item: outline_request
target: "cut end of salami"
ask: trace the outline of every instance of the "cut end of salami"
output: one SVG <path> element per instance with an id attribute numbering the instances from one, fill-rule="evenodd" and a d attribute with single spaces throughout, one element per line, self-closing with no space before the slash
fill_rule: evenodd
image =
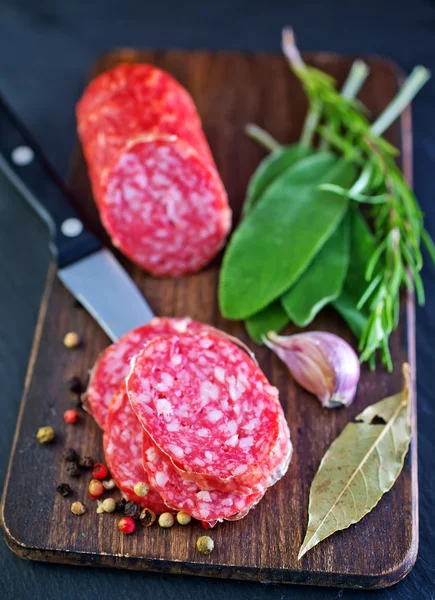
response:
<path id="1" fill-rule="evenodd" d="M 134 491 L 134 487 L 137 483 L 142 482 L 149 484 L 148 476 L 142 465 L 142 441 L 143 431 L 130 405 L 125 387 L 121 386 L 112 399 L 109 411 L 107 427 L 104 437 L 104 446 L 106 461 L 113 479 L 118 487 L 126 498 L 139 504 L 144 508 L 146 507 L 158 514 L 165 512 L 168 508 L 157 491 L 150 484 L 148 495 L 141 497 L 137 496 Z"/>
<path id="2" fill-rule="evenodd" d="M 183 333 L 189 330 L 206 330 L 207 326 L 192 320 L 187 318 L 155 318 L 150 322 L 127 333 L 116 342 L 111 345 L 101 354 L 92 370 L 88 388 L 85 395 L 86 408 L 92 415 L 101 429 L 105 430 L 108 416 L 109 405 L 115 393 L 124 381 L 130 369 L 130 362 L 134 355 L 140 352 L 148 341 L 154 338 L 175 333 Z"/>
<path id="3" fill-rule="evenodd" d="M 244 518 L 264 495 L 287 471 L 292 453 L 289 429 L 275 388 L 271 386 L 253 358 L 226 335 L 207 325 L 188 319 L 155 318 L 148 324 L 129 332 L 105 351 L 95 366 L 87 394 L 89 406 L 104 426 L 104 448 L 108 467 L 116 484 L 126 498 L 157 513 L 181 510 L 211 527 L 221 520 L 235 521 Z M 133 489 L 140 482 L 147 484 L 150 490 L 146 496 L 138 496 Z"/>
<path id="4" fill-rule="evenodd" d="M 211 169 L 199 157 L 195 150 L 177 137 L 151 136 L 134 140 L 122 154 L 108 177 L 106 191 L 100 206 L 102 220 L 114 244 L 134 262 L 149 272 L 160 276 L 171 275 L 175 276 L 198 271 L 214 257 L 221 247 L 229 230 L 231 219 L 225 192 Z"/>
<path id="5" fill-rule="evenodd" d="M 264 490 L 244 497 L 233 493 L 214 490 L 202 490 L 197 483 L 183 479 L 177 472 L 164 454 L 155 447 L 149 436 L 145 432 L 143 440 L 143 449 L 144 465 L 151 483 L 160 494 L 166 504 L 176 510 L 183 510 L 195 518 L 202 521 L 216 521 L 233 517 L 241 513 L 246 514 L 261 498 L 264 494 Z"/>
<path id="6" fill-rule="evenodd" d="M 186 90 L 168 74 L 152 65 L 136 64 L 121 64 L 92 81 L 77 106 L 78 131 L 86 158 L 94 195 L 103 223 L 116 246 L 138 265 L 157 276 L 177 276 L 199 270 L 215 256 L 223 244 L 231 225 L 231 215 L 226 194 L 201 126 L 201 122 L 192 99 Z"/>
<path id="7" fill-rule="evenodd" d="M 131 372 L 127 379 L 127 389 L 131 403 L 142 425 L 158 448 L 167 455 L 181 474 L 193 479 L 200 477 L 211 482 L 244 482 L 255 483 L 278 440 L 282 413 L 276 388 L 271 386 L 262 372 L 245 352 L 228 340 L 213 333 L 186 333 L 151 340 L 133 362 Z"/>

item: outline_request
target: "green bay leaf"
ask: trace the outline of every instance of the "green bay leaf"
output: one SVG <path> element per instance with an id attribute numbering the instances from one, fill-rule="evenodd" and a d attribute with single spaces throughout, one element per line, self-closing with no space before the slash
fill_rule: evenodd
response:
<path id="1" fill-rule="evenodd" d="M 277 178 L 300 160 L 313 152 L 311 148 L 295 144 L 296 145 L 282 147 L 272 152 L 263 159 L 252 176 L 248 184 L 247 193 L 242 212 L 245 217 L 254 207 L 260 198 L 266 190 Z"/>
<path id="2" fill-rule="evenodd" d="M 367 314 L 361 310 L 358 310 L 356 306 L 357 303 L 348 290 L 344 289 L 338 298 L 333 301 L 332 305 L 346 322 L 351 331 L 358 339 L 361 337 L 367 323 Z"/>
<path id="3" fill-rule="evenodd" d="M 219 284 L 219 302 L 222 315 L 230 319 L 244 319 L 262 310 L 289 288 L 302 273 L 339 224 L 348 208 L 349 200 L 327 191 L 318 190 L 320 182 L 336 183 L 344 187 L 351 185 L 355 177 L 355 168 L 329 153 L 320 152 L 301 160 L 277 179 L 265 191 L 261 200 L 240 224 L 230 240 L 223 259 Z"/>
<path id="4" fill-rule="evenodd" d="M 349 265 L 350 239 L 350 221 L 346 214 L 335 231 L 330 237 L 301 276 L 290 289 L 281 298 L 282 305 L 290 320 L 300 327 L 308 325 L 323 307 L 340 295 Z"/>
<path id="5" fill-rule="evenodd" d="M 332 303 L 333 306 L 347 323 L 353 333 L 360 338 L 366 325 L 368 314 L 366 310 L 358 310 L 357 305 L 368 284 L 365 278 L 366 269 L 370 258 L 376 247 L 374 238 L 370 230 L 364 217 L 358 208 L 351 206 L 349 211 L 350 219 L 350 257 L 349 266 L 341 295 Z"/>
<path id="6" fill-rule="evenodd" d="M 309 504 L 309 517 L 306 535 L 299 552 L 299 559 L 308 551 L 320 542 L 337 531 L 342 530 L 359 521 L 374 508 L 384 494 L 390 490 L 401 471 L 411 438 L 410 413 L 410 395 L 409 366 L 404 365 L 405 384 L 403 392 L 387 398 L 365 409 L 356 419 L 359 423 L 349 423 L 329 448 L 322 460 L 311 486 Z M 374 418 L 381 418 L 385 423 L 377 424 L 373 423 Z"/>
<path id="7" fill-rule="evenodd" d="M 287 314 L 282 307 L 280 300 L 277 300 L 258 313 L 250 317 L 244 322 L 249 335 L 254 342 L 262 343 L 262 336 L 265 336 L 269 331 L 278 332 L 284 328 L 289 323 L 289 319 Z"/>

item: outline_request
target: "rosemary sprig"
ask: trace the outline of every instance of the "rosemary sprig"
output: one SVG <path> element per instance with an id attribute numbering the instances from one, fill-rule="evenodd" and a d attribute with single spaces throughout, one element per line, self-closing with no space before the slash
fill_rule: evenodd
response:
<path id="1" fill-rule="evenodd" d="M 334 190 L 358 201 L 370 203 L 374 234 L 378 244 L 368 265 L 366 275 L 367 287 L 358 304 L 359 310 L 365 305 L 369 311 L 368 322 L 360 340 L 361 360 L 374 365 L 375 352 L 380 349 L 383 363 L 391 370 L 392 364 L 388 343 L 389 336 L 397 325 L 399 314 L 399 297 L 402 284 L 415 289 L 419 304 L 424 303 L 424 292 L 420 272 L 422 267 L 421 242 L 425 245 L 435 263 L 435 247 L 424 227 L 422 212 L 414 195 L 395 161 L 398 151 L 382 137 L 383 133 L 400 114 L 430 77 L 429 71 L 422 67 L 416 67 L 405 83 L 400 92 L 378 119 L 372 125 L 353 97 L 337 91 L 334 80 L 324 73 L 305 64 L 296 47 L 292 30 L 286 28 L 283 33 L 283 50 L 293 71 L 303 84 L 310 106 L 301 142 L 312 143 L 313 126 L 321 138 L 320 147 L 331 145 L 337 152 L 360 168 L 360 175 L 351 190 L 338 189 Z"/>

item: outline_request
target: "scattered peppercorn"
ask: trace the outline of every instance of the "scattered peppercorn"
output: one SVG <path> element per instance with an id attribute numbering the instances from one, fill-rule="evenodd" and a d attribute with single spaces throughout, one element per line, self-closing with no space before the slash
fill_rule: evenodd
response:
<path id="1" fill-rule="evenodd" d="M 173 526 L 174 522 L 174 518 L 172 514 L 167 512 L 161 514 L 158 520 L 158 524 L 163 528 L 169 528 Z"/>
<path id="2" fill-rule="evenodd" d="M 83 515 L 86 511 L 86 510 L 82 503 L 78 501 L 76 502 L 74 502 L 71 506 L 71 512 L 76 515 L 78 516 Z"/>
<path id="3" fill-rule="evenodd" d="M 65 347 L 71 349 L 79 347 L 81 342 L 79 335 L 75 332 L 68 332 L 64 337 L 64 343 Z"/>
<path id="4" fill-rule="evenodd" d="M 214 547 L 214 541 L 208 536 L 202 536 L 200 537 L 199 537 L 196 544 L 199 551 L 200 552 L 204 554 L 209 554 L 213 551 Z"/>
<path id="5" fill-rule="evenodd" d="M 53 440 L 55 436 L 53 428 L 50 426 L 45 426 L 40 428 L 39 428 L 36 435 L 37 440 L 42 444 L 48 443 L 52 441 Z"/>
<path id="6" fill-rule="evenodd" d="M 80 472 L 79 468 L 75 462 L 68 462 L 67 467 L 67 474 L 72 477 L 78 477 L 80 476 Z"/>
<path id="7" fill-rule="evenodd" d="M 186 525 L 190 523 L 192 517 L 187 512 L 183 511 L 179 511 L 177 514 L 176 518 L 178 523 L 182 525 Z"/>
<path id="8" fill-rule="evenodd" d="M 124 512 L 125 507 L 127 502 L 126 502 L 125 498 L 121 498 L 120 500 L 116 502 L 116 509 L 114 509 L 118 512 Z"/>
<path id="9" fill-rule="evenodd" d="M 150 526 L 154 523 L 156 519 L 156 515 L 152 510 L 148 508 L 144 508 L 141 512 L 139 517 L 141 525 L 145 527 L 149 527 Z"/>
<path id="10" fill-rule="evenodd" d="M 92 475 L 95 479 L 102 479 L 106 478 L 108 474 L 108 470 L 106 466 L 101 463 L 97 463 L 93 466 Z"/>
<path id="11" fill-rule="evenodd" d="M 130 534 L 134 532 L 135 528 L 135 524 L 132 518 L 128 517 L 124 517 L 119 521 L 118 526 L 119 530 L 123 532 L 123 533 Z"/>
<path id="12" fill-rule="evenodd" d="M 116 485 L 113 479 L 110 479 L 102 482 L 105 489 L 107 490 L 111 490 L 115 488 L 116 486 Z"/>
<path id="13" fill-rule="evenodd" d="M 67 448 L 63 451 L 62 455 L 63 459 L 68 462 L 76 462 L 78 459 L 78 455 L 76 451 L 72 448 Z"/>
<path id="14" fill-rule="evenodd" d="M 64 412 L 64 421 L 69 424 L 73 424 L 77 422 L 79 417 L 78 412 L 74 409 L 69 409 Z"/>
<path id="15" fill-rule="evenodd" d="M 69 391 L 74 394 L 81 395 L 84 391 L 84 387 L 81 379 L 77 376 L 74 376 L 69 379 L 67 383 Z"/>
<path id="16" fill-rule="evenodd" d="M 68 497 L 72 492 L 72 490 L 70 486 L 66 483 L 62 483 L 58 485 L 56 489 L 59 494 L 64 497 Z"/>
<path id="17" fill-rule="evenodd" d="M 93 459 L 92 458 L 88 456 L 84 456 L 79 459 L 79 466 L 84 469 L 89 469 L 93 467 L 94 463 Z"/>
<path id="18" fill-rule="evenodd" d="M 139 519 L 141 510 L 139 505 L 132 501 L 130 501 L 125 504 L 124 510 L 124 514 L 126 517 L 130 517 L 133 519 Z"/>
<path id="19" fill-rule="evenodd" d="M 99 500 L 97 500 L 97 508 L 96 510 L 97 514 L 101 514 L 105 512 L 103 505 L 103 502 Z"/>
<path id="20" fill-rule="evenodd" d="M 114 499 L 112 498 L 106 498 L 102 503 L 103 508 L 106 513 L 110 513 L 114 512 L 116 507 L 116 503 Z"/>
<path id="21" fill-rule="evenodd" d="M 143 482 L 138 482 L 134 487 L 134 492 L 137 496 L 142 497 L 146 496 L 149 492 L 149 488 L 147 484 Z"/>
<path id="22" fill-rule="evenodd" d="M 102 484 L 99 480 L 93 478 L 89 484 L 88 489 L 90 496 L 94 499 L 99 498 L 104 492 L 104 488 Z"/>

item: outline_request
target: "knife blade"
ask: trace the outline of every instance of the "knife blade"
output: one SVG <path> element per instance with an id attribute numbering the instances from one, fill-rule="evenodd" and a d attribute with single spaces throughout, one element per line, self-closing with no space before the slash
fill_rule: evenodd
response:
<path id="1" fill-rule="evenodd" d="M 109 337 L 114 341 L 128 331 L 151 320 L 154 316 L 149 306 L 129 276 L 110 251 L 104 248 L 58 270 L 58 276 L 64 284 L 100 325 Z"/>
<path id="2" fill-rule="evenodd" d="M 9 180 L 47 223 L 51 234 L 51 249 L 58 266 L 58 275 L 65 286 L 88 311 L 113 342 L 128 331 L 151 320 L 155 315 L 133 281 L 111 252 L 107 249 L 87 227 L 74 208 L 67 190 L 25 127 L 13 113 L 4 100 L 0 96 L 0 169 Z"/>

